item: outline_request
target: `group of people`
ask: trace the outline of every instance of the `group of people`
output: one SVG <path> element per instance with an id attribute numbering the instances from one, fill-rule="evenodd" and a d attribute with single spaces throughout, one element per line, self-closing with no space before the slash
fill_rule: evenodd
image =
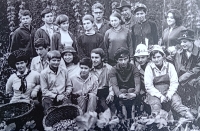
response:
<path id="1" fill-rule="evenodd" d="M 6 93 L 12 97 L 10 102 L 26 102 L 30 103 L 32 101 L 41 104 L 45 116 L 49 107 L 72 103 L 78 105 L 84 113 L 90 111 L 103 112 L 110 108 L 112 115 L 123 114 L 124 118 L 135 118 L 135 112 L 145 111 L 149 114 L 158 114 L 161 109 L 170 110 L 171 108 L 181 115 L 187 119 L 194 120 L 194 115 L 190 112 L 189 103 L 196 103 L 200 107 L 200 92 L 199 88 L 200 84 L 200 77 L 198 78 L 200 71 L 200 50 L 194 43 L 194 31 L 185 28 L 182 24 L 180 12 L 174 9 L 169 10 L 166 17 L 168 28 L 163 31 L 162 38 L 158 42 L 158 35 L 156 23 L 146 19 L 147 7 L 141 3 L 135 3 L 134 14 L 131 11 L 131 5 L 126 1 L 122 1 L 117 11 L 111 14 L 109 22 L 103 18 L 104 8 L 101 3 L 95 3 L 92 7 L 92 15 L 88 14 L 82 17 L 82 21 L 85 33 L 76 38 L 69 30 L 69 20 L 68 16 L 64 14 L 58 15 L 54 23 L 54 17 L 51 9 L 44 9 L 41 13 L 41 17 L 45 24 L 36 31 L 31 25 L 32 16 L 28 10 L 21 11 L 21 25 L 13 34 L 10 48 L 11 54 L 8 59 L 8 63 L 12 68 L 16 69 L 16 73 L 12 74 L 8 80 L 6 86 Z M 143 110 L 140 109 L 143 105 Z"/>

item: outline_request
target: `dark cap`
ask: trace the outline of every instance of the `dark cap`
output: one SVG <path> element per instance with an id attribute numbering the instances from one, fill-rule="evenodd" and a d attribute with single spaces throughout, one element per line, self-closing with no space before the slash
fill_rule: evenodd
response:
<path id="1" fill-rule="evenodd" d="M 22 50 L 17 50 L 13 52 L 12 52 L 8 58 L 8 62 L 9 66 L 15 69 L 16 69 L 16 65 L 15 67 L 16 62 L 23 61 L 27 61 L 29 65 L 30 61 L 30 58 L 27 52 Z"/>
<path id="2" fill-rule="evenodd" d="M 184 29 L 186 30 L 182 30 L 180 33 L 180 35 L 178 39 L 180 40 L 185 39 L 189 40 L 194 41 L 194 31 L 191 29 Z"/>
<path id="3" fill-rule="evenodd" d="M 131 3 L 125 0 L 122 0 L 119 6 L 118 8 L 117 6 L 117 9 L 122 10 L 123 7 L 126 7 L 131 8 Z"/>
<path id="4" fill-rule="evenodd" d="M 117 60 L 119 58 L 121 58 L 129 56 L 129 50 L 127 48 L 121 47 L 117 49 L 114 55 L 114 59 Z"/>
<path id="5" fill-rule="evenodd" d="M 135 13 L 140 9 L 144 9 L 145 14 L 147 10 L 147 9 L 146 5 L 145 5 L 141 3 L 137 2 L 134 7 L 134 13 Z"/>
<path id="6" fill-rule="evenodd" d="M 61 54 L 67 53 L 65 52 L 69 52 L 72 53 L 77 51 L 71 46 L 65 46 L 63 52 L 62 50 Z"/>

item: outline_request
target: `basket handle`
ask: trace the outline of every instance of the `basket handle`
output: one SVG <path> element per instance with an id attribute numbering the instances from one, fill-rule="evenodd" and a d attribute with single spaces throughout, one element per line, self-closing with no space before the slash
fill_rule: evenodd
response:
<path id="1" fill-rule="evenodd" d="M 56 106 L 51 106 L 53 107 L 49 107 L 46 112 L 48 113 L 57 108 Z"/>

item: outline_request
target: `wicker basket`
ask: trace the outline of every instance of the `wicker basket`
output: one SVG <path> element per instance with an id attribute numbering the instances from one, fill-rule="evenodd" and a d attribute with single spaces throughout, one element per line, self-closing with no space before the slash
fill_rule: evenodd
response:
<path id="1" fill-rule="evenodd" d="M 17 103 L 11 103 L 5 104 L 0 106 L 0 121 L 6 121 L 7 124 L 14 123 L 22 125 L 26 123 L 25 122 L 31 119 L 31 112 L 33 111 L 34 107 L 34 106 L 35 105 L 24 102 L 19 102 Z"/>
<path id="2" fill-rule="evenodd" d="M 44 129 L 46 129 L 50 127 L 54 127 L 52 126 L 57 123 L 61 120 L 71 119 L 72 120 L 78 116 L 83 114 L 82 111 L 79 106 L 72 104 L 65 104 L 67 105 L 62 105 L 57 107 L 53 107 L 49 109 L 47 114 L 43 119 L 43 123 Z"/>

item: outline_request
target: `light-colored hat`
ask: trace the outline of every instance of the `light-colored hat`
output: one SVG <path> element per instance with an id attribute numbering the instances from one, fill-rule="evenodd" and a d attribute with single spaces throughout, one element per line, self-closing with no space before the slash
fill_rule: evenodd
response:
<path id="1" fill-rule="evenodd" d="M 151 51 L 151 52 L 154 51 L 159 51 L 163 53 L 164 54 L 165 54 L 161 46 L 159 45 L 153 45 L 153 47 Z"/>
<path id="2" fill-rule="evenodd" d="M 139 44 L 139 46 L 138 44 L 135 51 L 135 55 L 133 56 L 139 56 L 146 55 L 144 56 L 148 55 L 147 56 L 149 55 L 148 51 L 147 46 L 143 44 Z"/>

